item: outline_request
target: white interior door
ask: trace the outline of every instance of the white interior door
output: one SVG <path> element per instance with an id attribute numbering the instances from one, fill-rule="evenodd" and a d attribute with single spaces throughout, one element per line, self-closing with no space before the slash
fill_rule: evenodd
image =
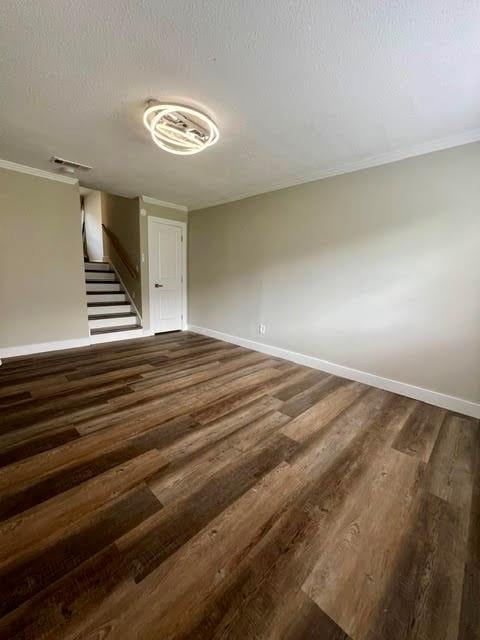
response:
<path id="1" fill-rule="evenodd" d="M 184 301 L 184 282 L 183 227 L 172 223 L 162 222 L 149 218 L 149 256 L 150 290 L 150 323 L 154 332 L 159 332 L 183 329 Z"/>

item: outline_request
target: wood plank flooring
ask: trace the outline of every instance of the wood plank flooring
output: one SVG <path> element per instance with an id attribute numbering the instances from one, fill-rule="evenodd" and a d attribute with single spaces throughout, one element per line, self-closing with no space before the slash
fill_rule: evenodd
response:
<path id="1" fill-rule="evenodd" d="M 177 333 L 7 360 L 0 369 L 0 639 L 134 640 L 480 640 L 480 435 L 478 421 L 409 399 L 188 332 Z"/>

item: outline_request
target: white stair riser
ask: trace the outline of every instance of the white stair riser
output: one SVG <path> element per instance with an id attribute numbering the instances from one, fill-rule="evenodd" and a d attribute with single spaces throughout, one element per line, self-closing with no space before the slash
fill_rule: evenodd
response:
<path id="1" fill-rule="evenodd" d="M 110 269 L 110 265 L 106 263 L 87 262 L 85 263 L 84 264 L 84 268 L 89 270 L 104 271 L 109 271 Z"/>
<path id="2" fill-rule="evenodd" d="M 97 291 L 101 292 L 102 291 L 111 292 L 116 291 L 120 292 L 122 291 L 120 283 L 113 283 L 107 282 L 103 283 L 101 282 L 97 283 L 86 283 L 86 292 L 93 291 Z"/>
<path id="3" fill-rule="evenodd" d="M 112 272 L 105 272 L 99 271 L 97 272 L 85 272 L 85 280 L 112 281 L 116 279 L 116 274 Z"/>
<path id="4" fill-rule="evenodd" d="M 138 338 L 143 336 L 143 329 L 132 329 L 130 330 L 122 331 L 118 331 L 113 333 L 109 333 L 94 335 L 90 336 L 90 343 L 102 343 L 106 342 L 119 341 L 127 339 Z"/>
<path id="5" fill-rule="evenodd" d="M 93 329 L 107 327 L 117 327 L 122 326 L 137 325 L 137 319 L 135 315 L 119 318 L 112 318 L 92 319 L 88 321 L 90 329 Z"/>
<path id="6" fill-rule="evenodd" d="M 127 303 L 120 305 L 102 306 L 88 307 L 88 315 L 101 315 L 123 313 L 129 313 L 133 311 L 132 306 Z"/>
<path id="7" fill-rule="evenodd" d="M 127 302 L 127 296 L 123 293 L 99 294 L 93 294 L 89 295 L 87 294 L 87 299 L 88 303 L 107 302 Z"/>

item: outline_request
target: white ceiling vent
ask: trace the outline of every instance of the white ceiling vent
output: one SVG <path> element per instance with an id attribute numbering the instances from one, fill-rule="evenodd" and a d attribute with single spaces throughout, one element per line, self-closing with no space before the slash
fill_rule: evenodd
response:
<path id="1" fill-rule="evenodd" d="M 219 135 L 219 131 L 216 125 L 208 116 L 193 108 L 174 104 L 161 104 L 155 101 L 148 101 L 144 113 L 144 124 L 149 131 L 155 144 L 164 150 L 177 155 L 190 155 L 198 153 L 217 142 Z"/>
<path id="2" fill-rule="evenodd" d="M 56 156 L 52 156 L 49 161 L 56 166 L 61 170 L 67 173 L 73 173 L 78 170 L 86 172 L 92 170 L 92 167 L 79 163 L 72 161 L 67 160 Z"/>

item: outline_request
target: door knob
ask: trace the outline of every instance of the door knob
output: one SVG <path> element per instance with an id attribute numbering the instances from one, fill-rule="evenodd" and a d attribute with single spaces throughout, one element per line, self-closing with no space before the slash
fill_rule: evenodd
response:
<path id="1" fill-rule="evenodd" d="M 163 285 L 161 284 L 155 283 L 155 287 L 158 288 L 163 287 Z"/>

